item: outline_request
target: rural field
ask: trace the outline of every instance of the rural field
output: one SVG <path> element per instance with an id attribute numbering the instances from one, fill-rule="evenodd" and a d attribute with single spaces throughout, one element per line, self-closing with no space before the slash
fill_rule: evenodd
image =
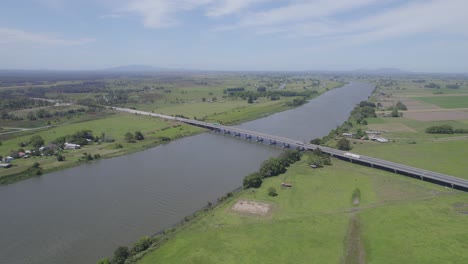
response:
<path id="1" fill-rule="evenodd" d="M 105 108 L 107 106 L 117 106 L 226 124 L 234 124 L 251 120 L 299 106 L 308 100 L 328 90 L 342 86 L 344 82 L 324 76 L 272 74 L 214 74 L 198 75 L 185 74 L 181 75 L 170 75 L 130 77 L 125 76 L 116 78 L 101 77 L 96 79 L 47 81 L 29 80 L 15 80 L 14 85 L 2 85 L 0 103 L 2 107 L 0 129 L 0 158 L 13 157 L 12 167 L 0 170 L 0 184 L 6 184 L 55 170 L 102 158 L 107 158 L 134 152 L 182 137 L 202 132 L 202 129 L 149 117 L 136 116 L 114 112 Z M 91 133 L 86 140 L 90 141 L 79 149 L 69 150 L 61 150 L 61 146 L 66 140 L 76 144 L 75 134 L 87 130 Z M 46 154 L 30 144 L 34 135 L 44 140 L 41 146 L 51 149 Z M 125 138 L 126 134 L 140 132 L 145 139 L 137 140 Z M 22 158 L 26 151 L 29 158 Z M 37 153 L 32 156 L 29 151 Z"/>
<path id="2" fill-rule="evenodd" d="M 306 155 L 302 160 L 291 166 L 285 174 L 265 180 L 260 188 L 244 190 L 229 201 L 213 210 L 178 233 L 162 246 L 147 254 L 139 263 L 273 263 L 460 263 L 467 258 L 468 229 L 464 228 L 468 223 L 468 197 L 466 193 L 442 187 L 391 173 L 351 164 L 333 159 L 333 165 L 318 169 L 310 169 Z M 243 212 L 235 209 L 239 203 L 257 203 L 269 208 L 267 212 Z M 266 194 L 269 187 L 277 188 L 278 195 L 273 197 Z M 360 189 L 358 203 L 353 196 L 353 191 Z M 292 188 L 281 188 L 281 182 L 291 183 Z"/>
<path id="3" fill-rule="evenodd" d="M 440 89 L 428 88 L 421 84 L 406 80 L 398 80 L 389 85 L 383 85 L 377 81 L 377 88 L 371 99 L 374 103 L 383 105 L 384 109 L 376 111 L 377 117 L 365 119 L 368 124 L 356 126 L 365 131 L 377 131 L 382 132 L 380 136 L 389 139 L 389 143 L 379 143 L 368 140 L 352 139 L 352 152 L 372 156 L 409 165 L 468 179 L 468 165 L 467 161 L 468 134 L 464 133 L 442 134 L 430 134 L 425 132 L 428 127 L 448 125 L 456 129 L 468 130 L 468 113 L 466 93 L 468 93 L 468 86 L 465 84 L 456 89 L 442 88 L 454 83 L 464 83 L 460 81 L 431 80 L 431 83 L 435 83 L 441 87 Z M 401 117 L 389 117 L 389 107 L 395 106 L 397 102 L 402 102 L 408 110 L 400 110 Z"/>

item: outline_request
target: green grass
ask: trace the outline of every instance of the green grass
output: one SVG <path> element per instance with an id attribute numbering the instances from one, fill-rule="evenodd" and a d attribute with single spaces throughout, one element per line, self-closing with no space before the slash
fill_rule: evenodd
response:
<path id="1" fill-rule="evenodd" d="M 184 124 L 179 124 L 151 117 L 138 115 L 126 114 L 117 114 L 98 119 L 59 126 L 44 130 L 33 132 L 44 139 L 46 144 L 61 136 L 70 135 L 80 130 L 87 129 L 92 130 L 95 136 L 101 136 L 102 132 L 116 140 L 112 143 L 95 143 L 84 146 L 80 149 L 62 151 L 67 160 L 58 163 L 55 156 L 45 157 L 32 157 L 28 159 L 18 159 L 12 162 L 14 166 L 8 169 L 0 169 L 0 184 L 10 183 L 14 181 L 29 177 L 30 175 L 21 175 L 21 173 L 26 171 L 34 162 L 39 162 L 45 172 L 73 166 L 81 163 L 80 160 L 84 153 L 96 154 L 100 154 L 102 158 L 106 158 L 138 151 L 161 143 L 160 137 L 168 137 L 171 139 L 175 139 L 203 131 L 202 129 Z M 29 135 L 19 136 L 9 140 L 3 141 L 0 147 L 0 152 L 3 156 L 7 156 L 12 150 L 19 150 L 19 142 L 28 142 L 32 134 L 25 132 Z M 145 140 L 128 143 L 124 141 L 124 134 L 128 132 L 133 133 L 138 130 L 145 135 Z M 115 148 L 116 144 L 121 144 L 124 148 Z M 24 150 L 31 149 L 27 145 Z"/>
<path id="2" fill-rule="evenodd" d="M 386 206 L 365 211 L 360 214 L 363 228 L 363 234 L 367 250 L 368 263 L 419 263 L 423 264 L 438 263 L 464 263 L 468 258 L 468 231 L 466 227 L 468 223 L 468 215 L 457 212 L 453 206 L 458 203 L 464 203 L 468 206 L 467 194 L 443 196 L 436 196 L 426 200 Z"/>
<path id="3" fill-rule="evenodd" d="M 414 99 L 421 101 L 439 106 L 443 108 L 468 108 L 468 96 L 442 96 L 438 97 L 415 97 Z"/>
<path id="4" fill-rule="evenodd" d="M 467 201 L 467 194 L 391 173 L 351 164 L 333 159 L 334 166 L 312 170 L 303 159 L 288 169 L 286 174 L 265 180 L 261 188 L 245 190 L 238 197 L 208 213 L 202 218 L 178 232 L 174 237 L 157 249 L 149 253 L 138 263 L 142 264 L 163 263 L 339 263 L 343 260 L 346 244 L 347 230 L 351 214 L 361 214 L 362 235 L 365 240 L 365 248 L 369 263 L 425 263 L 430 255 L 441 263 L 454 263 L 468 256 L 466 249 L 468 229 L 464 228 L 468 223 L 468 217 L 450 209 L 453 203 Z M 240 198 L 273 204 L 273 213 L 269 216 L 249 216 L 233 212 L 231 208 Z M 360 190 L 362 199 L 359 207 L 353 207 L 351 200 L 353 191 L 357 186 Z M 278 190 L 278 197 L 267 196 L 267 189 L 272 186 Z M 449 246 L 450 251 L 435 257 L 444 248 L 436 249 L 439 240 L 443 246 Z M 281 182 L 291 183 L 294 187 L 285 189 L 279 187 Z M 403 252 L 410 252 L 411 262 L 405 262 Z M 393 247 L 402 251 L 395 253 L 395 257 L 388 255 Z M 425 233 L 424 228 L 433 231 Z M 449 232 L 445 232 L 447 224 Z M 453 256 L 448 252 L 456 252 Z"/>

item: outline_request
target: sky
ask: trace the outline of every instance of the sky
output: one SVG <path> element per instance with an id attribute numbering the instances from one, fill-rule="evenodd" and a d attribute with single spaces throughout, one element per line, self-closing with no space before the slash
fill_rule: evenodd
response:
<path id="1" fill-rule="evenodd" d="M 211 70 L 260 71 L 348 70 L 386 68 L 399 68 L 404 70 L 422 72 L 468 72 L 468 0 L 415 0 L 411 1 L 391 0 L 78 0 L 0 0 L 0 69 L 92 70 L 127 65 L 148 65 L 165 68 Z"/>

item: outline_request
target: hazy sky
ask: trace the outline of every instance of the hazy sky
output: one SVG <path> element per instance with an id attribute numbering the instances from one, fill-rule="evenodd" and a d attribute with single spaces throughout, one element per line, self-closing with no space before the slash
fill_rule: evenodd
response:
<path id="1" fill-rule="evenodd" d="M 0 0 L 0 69 L 96 69 L 124 65 L 135 64 L 192 69 L 219 70 L 350 70 L 362 68 L 396 67 L 413 71 L 468 72 L 468 0 L 436 0 L 414 1 L 381 0 L 148 0 Z"/>

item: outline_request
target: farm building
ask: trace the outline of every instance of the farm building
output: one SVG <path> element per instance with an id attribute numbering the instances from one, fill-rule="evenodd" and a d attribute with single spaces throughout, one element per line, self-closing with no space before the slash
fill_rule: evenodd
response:
<path id="1" fill-rule="evenodd" d="M 380 143 L 387 143 L 390 141 L 388 139 L 380 137 L 372 139 L 372 140 L 376 141 Z"/>
<path id="2" fill-rule="evenodd" d="M 81 146 L 77 144 L 69 143 L 65 143 L 64 145 L 64 149 L 80 149 Z"/>
<path id="3" fill-rule="evenodd" d="M 346 138 L 352 138 L 353 136 L 353 134 L 351 133 L 343 133 L 342 136 Z"/>

